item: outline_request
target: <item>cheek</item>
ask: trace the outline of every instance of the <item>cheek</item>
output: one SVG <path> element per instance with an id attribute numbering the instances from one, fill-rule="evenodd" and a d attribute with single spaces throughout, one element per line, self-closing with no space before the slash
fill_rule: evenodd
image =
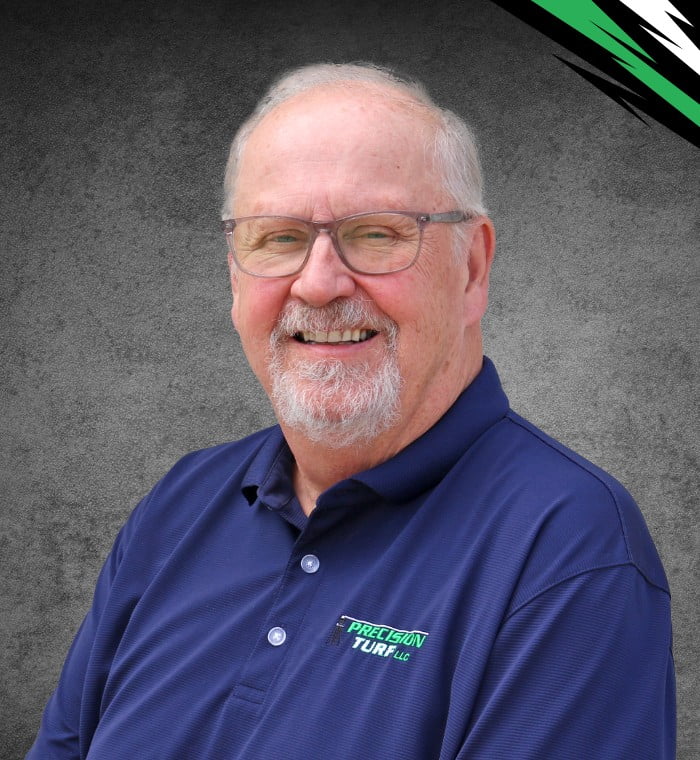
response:
<path id="1" fill-rule="evenodd" d="M 456 261 L 451 246 L 446 242 L 439 246 L 426 244 L 415 267 L 420 278 L 419 291 L 425 304 L 426 312 L 434 320 L 438 320 L 444 326 L 445 321 L 460 320 L 460 308 L 469 283 L 469 269 L 467 261 Z"/>
<path id="2" fill-rule="evenodd" d="M 459 294 L 464 284 L 462 274 L 455 266 L 451 256 L 451 251 L 444 246 L 431 245 L 425 240 L 419 259 L 413 267 L 405 272 L 410 275 L 410 281 L 407 285 L 408 292 L 405 301 L 411 320 L 424 329 L 433 332 L 440 332 L 444 325 L 456 309 Z"/>
<path id="3" fill-rule="evenodd" d="M 254 345 L 262 342 L 267 343 L 270 334 L 283 305 L 285 296 L 278 288 L 270 287 L 273 283 L 253 281 L 243 275 L 239 275 L 238 286 L 234 294 L 232 313 L 233 322 L 245 345 Z"/>

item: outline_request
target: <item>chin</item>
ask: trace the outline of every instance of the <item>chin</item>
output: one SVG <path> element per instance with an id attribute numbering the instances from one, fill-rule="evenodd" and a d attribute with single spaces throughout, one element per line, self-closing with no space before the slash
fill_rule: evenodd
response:
<path id="1" fill-rule="evenodd" d="M 395 361 L 388 359 L 378 367 L 347 365 L 341 362 L 314 362 L 284 370 L 272 368 L 272 402 L 280 422 L 301 433 L 311 440 L 333 448 L 340 448 L 370 442 L 395 425 L 398 415 L 401 378 Z"/>

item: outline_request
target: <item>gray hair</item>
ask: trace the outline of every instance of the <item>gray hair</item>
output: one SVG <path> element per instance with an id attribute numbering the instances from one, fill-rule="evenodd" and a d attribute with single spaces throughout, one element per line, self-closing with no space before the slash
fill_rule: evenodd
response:
<path id="1" fill-rule="evenodd" d="M 394 90 L 406 100 L 424 107 L 434 123 L 433 162 L 443 177 L 443 188 L 460 209 L 475 215 L 487 214 L 483 201 L 483 180 L 475 137 L 465 122 L 453 112 L 434 103 L 423 84 L 397 74 L 389 68 L 369 63 L 360 62 L 351 64 L 311 64 L 287 72 L 275 81 L 258 103 L 254 111 L 238 130 L 232 142 L 225 174 L 222 216 L 226 218 L 232 211 L 238 170 L 248 138 L 265 116 L 285 101 L 299 94 L 323 85 L 361 83 Z M 458 240 L 464 233 L 459 224 L 456 231 Z"/>

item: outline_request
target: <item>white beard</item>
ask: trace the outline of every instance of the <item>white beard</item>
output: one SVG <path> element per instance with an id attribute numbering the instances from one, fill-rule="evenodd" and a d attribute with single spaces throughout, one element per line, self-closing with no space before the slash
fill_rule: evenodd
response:
<path id="1" fill-rule="evenodd" d="M 286 308 L 270 338 L 271 357 L 269 367 L 272 384 L 272 402 L 280 422 L 304 433 L 310 440 L 321 442 L 334 449 L 369 442 L 397 422 L 401 381 L 397 355 L 397 325 L 386 317 L 377 317 L 363 301 L 339 299 L 324 307 L 318 308 L 292 303 Z M 372 328 L 382 333 L 385 342 L 385 354 L 378 367 L 367 362 L 347 364 L 339 359 L 298 360 L 284 367 L 284 345 L 293 334 L 307 330 L 316 331 L 350 328 Z"/>

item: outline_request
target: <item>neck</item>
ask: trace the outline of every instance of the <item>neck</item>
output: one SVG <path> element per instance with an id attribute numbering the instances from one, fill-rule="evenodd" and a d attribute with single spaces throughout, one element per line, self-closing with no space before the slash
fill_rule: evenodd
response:
<path id="1" fill-rule="evenodd" d="M 453 404 L 462 391 L 468 386 L 481 369 L 483 358 L 481 354 L 467 372 L 464 382 L 454 385 L 451 393 L 444 387 L 430 399 L 425 399 L 411 410 L 402 407 L 399 423 L 370 441 L 364 441 L 340 448 L 331 447 L 321 442 L 311 440 L 300 430 L 290 428 L 281 422 L 282 430 L 295 459 L 293 478 L 294 489 L 304 512 L 308 515 L 312 512 L 321 493 L 342 480 L 387 461 L 431 428 Z"/>
<path id="2" fill-rule="evenodd" d="M 337 483 L 378 463 L 358 455 L 354 451 L 345 449 L 331 449 L 318 444 L 308 446 L 296 444 L 286 436 L 295 457 L 295 463 L 293 475 L 293 484 L 295 492 L 305 514 L 309 515 L 315 507 L 320 494 Z"/>
<path id="3" fill-rule="evenodd" d="M 282 429 L 295 459 L 293 478 L 294 489 L 304 512 L 309 515 L 314 508 L 320 494 L 337 483 L 358 473 L 371 468 L 387 460 L 409 443 L 398 445 L 389 439 L 396 437 L 387 434 L 381 435 L 372 441 L 361 442 L 347 447 L 339 448 L 330 447 L 316 441 L 311 441 L 298 431 L 286 429 L 283 424 Z"/>

